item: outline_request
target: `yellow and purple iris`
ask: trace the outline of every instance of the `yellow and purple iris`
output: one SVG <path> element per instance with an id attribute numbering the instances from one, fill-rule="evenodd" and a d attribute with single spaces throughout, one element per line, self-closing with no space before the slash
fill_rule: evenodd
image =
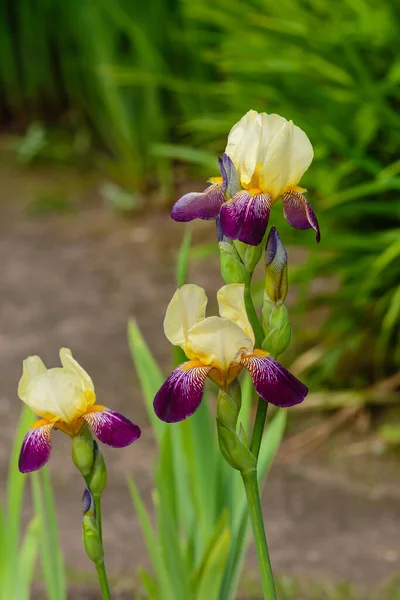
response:
<path id="1" fill-rule="evenodd" d="M 202 193 L 189 193 L 180 198 L 175 204 L 172 210 L 172 218 L 178 221 L 189 221 L 195 218 L 208 219 L 219 218 L 222 231 L 228 238 L 237 239 L 251 245 L 258 245 L 262 240 L 266 230 L 272 205 L 281 199 L 285 218 L 288 223 L 298 229 L 314 228 L 318 243 L 320 239 L 319 225 L 315 213 L 304 196 L 305 190 L 298 186 L 301 178 L 312 162 L 313 156 L 313 148 L 306 134 L 291 122 L 276 114 L 259 113 L 251 109 L 230 131 L 225 153 L 220 161 L 221 177 L 209 179 L 211 185 Z"/>
<path id="2" fill-rule="evenodd" d="M 254 334 L 246 313 L 244 299 L 244 284 L 230 284 L 221 288 L 217 294 L 220 316 L 206 317 L 207 297 L 203 288 L 193 284 L 187 284 L 176 291 L 167 309 L 164 325 L 165 335 L 172 344 L 181 347 L 189 360 L 178 366 L 169 376 L 158 392 L 154 400 L 154 411 L 160 419 L 167 422 L 177 422 L 185 419 L 194 413 L 201 403 L 207 376 L 227 392 L 230 385 L 244 367 L 249 371 L 256 391 L 263 399 L 277 406 L 288 407 L 302 402 L 308 392 L 308 388 L 270 356 L 266 351 L 255 348 Z"/>
<path id="3" fill-rule="evenodd" d="M 24 473 L 39 469 L 49 460 L 51 452 L 51 434 L 54 429 L 58 429 L 72 437 L 78 436 L 87 424 L 99 440 L 112 447 L 125 447 L 140 437 L 140 428 L 120 414 L 96 403 L 95 389 L 91 378 L 73 357 L 70 349 L 62 348 L 59 353 L 62 367 L 47 369 L 39 356 L 29 356 L 23 363 L 23 373 L 18 386 L 18 394 L 21 400 L 30 407 L 35 414 L 41 418 L 32 425 L 23 442 L 19 459 L 19 470 Z"/>

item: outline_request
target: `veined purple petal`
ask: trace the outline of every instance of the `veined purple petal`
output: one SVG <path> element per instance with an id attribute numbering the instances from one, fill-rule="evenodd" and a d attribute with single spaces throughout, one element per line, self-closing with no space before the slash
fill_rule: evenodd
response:
<path id="1" fill-rule="evenodd" d="M 226 201 L 222 183 L 214 183 L 201 193 L 191 192 L 181 197 L 174 205 L 171 212 L 171 217 L 176 221 L 183 222 L 187 222 L 197 218 L 205 220 L 210 220 L 216 218 L 219 214 L 221 205 Z"/>
<path id="2" fill-rule="evenodd" d="M 232 239 L 238 239 L 247 244 L 255 246 L 261 243 L 267 227 L 269 218 L 271 203 L 271 199 L 269 195 L 261 194 L 251 195 L 248 191 L 242 190 L 234 195 L 231 200 L 229 200 L 222 205 L 220 215 L 221 225 L 225 235 Z"/>
<path id="3" fill-rule="evenodd" d="M 23 442 L 19 458 L 19 470 L 23 473 L 28 473 L 39 469 L 45 465 L 50 458 L 51 450 L 51 433 L 54 427 L 54 423 L 50 423 L 43 421 L 43 425 L 33 426 L 26 435 Z"/>
<path id="4" fill-rule="evenodd" d="M 320 231 L 317 218 L 311 206 L 301 192 L 291 191 L 286 193 L 282 196 L 282 200 L 284 216 L 287 222 L 296 229 L 305 230 L 303 229 L 313 228 L 316 233 L 316 240 L 318 244 L 320 241 Z"/>
<path id="5" fill-rule="evenodd" d="M 110 447 L 119 448 L 127 446 L 139 438 L 141 434 L 140 428 L 122 415 L 107 408 L 101 410 L 97 410 L 87 413 L 83 416 L 97 438 L 102 442 Z"/>
<path id="6" fill-rule="evenodd" d="M 154 401 L 154 409 L 157 416 L 162 420 L 166 422 L 176 422 L 181 421 L 192 415 L 198 408 L 202 400 L 205 382 L 207 376 L 212 367 L 203 365 L 197 361 L 188 361 L 178 366 L 169 376 L 156 395 Z"/>
<path id="7" fill-rule="evenodd" d="M 250 373 L 257 394 L 270 403 L 280 407 L 289 407 L 302 402 L 308 393 L 308 388 L 279 363 L 270 357 L 267 352 L 257 350 L 253 355 L 242 358 L 241 363 Z"/>
<path id="8" fill-rule="evenodd" d="M 241 188 L 240 180 L 238 172 L 231 159 L 225 152 L 222 157 L 218 159 L 222 178 L 223 180 L 223 187 L 224 191 L 227 191 L 230 198 L 236 194 Z"/>

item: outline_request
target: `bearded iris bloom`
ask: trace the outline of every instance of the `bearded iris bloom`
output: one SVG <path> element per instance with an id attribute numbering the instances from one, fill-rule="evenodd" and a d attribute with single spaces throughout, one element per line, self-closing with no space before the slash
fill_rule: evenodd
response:
<path id="1" fill-rule="evenodd" d="M 33 412 L 41 418 L 32 425 L 23 442 L 19 459 L 19 468 L 21 472 L 29 472 L 39 469 L 49 460 L 51 452 L 51 434 L 54 429 L 58 429 L 72 437 L 77 437 L 87 425 L 100 441 L 112 447 L 124 447 L 138 439 L 141 433 L 139 427 L 120 414 L 96 403 L 95 389 L 91 378 L 73 357 L 70 349 L 62 348 L 59 353 L 62 367 L 47 369 L 39 356 L 29 356 L 23 363 L 23 373 L 18 386 L 18 394 L 21 400 L 31 408 Z"/>
<path id="2" fill-rule="evenodd" d="M 285 218 L 288 223 L 298 229 L 315 229 L 317 242 L 321 241 L 318 222 L 314 212 L 304 195 L 305 189 L 298 186 L 301 178 L 312 162 L 313 156 L 313 148 L 306 134 L 291 122 L 276 114 L 258 113 L 251 109 L 230 131 L 224 156 L 220 160 L 221 178 L 212 178 L 212 185 L 201 194 L 195 193 L 187 194 L 177 201 L 172 210 L 172 217 L 178 221 L 188 221 L 196 218 L 209 219 L 219 217 L 222 230 L 228 238 L 237 239 L 251 245 L 258 245 L 262 240 L 266 230 L 272 205 L 281 199 Z"/>
<path id="3" fill-rule="evenodd" d="M 164 325 L 165 335 L 172 344 L 181 347 L 189 360 L 178 366 L 169 376 L 158 392 L 154 400 L 154 411 L 160 419 L 167 422 L 177 422 L 185 419 L 194 413 L 200 405 L 207 376 L 221 388 L 228 392 L 230 385 L 244 367 L 249 371 L 256 391 L 263 399 L 277 406 L 288 407 L 301 402 L 308 393 L 308 388 L 270 356 L 266 351 L 255 348 L 255 337 L 246 313 L 244 299 L 244 284 L 230 284 L 221 288 L 217 294 L 220 316 L 206 317 L 207 297 L 202 287 L 188 283 L 176 291 L 167 309 Z"/>

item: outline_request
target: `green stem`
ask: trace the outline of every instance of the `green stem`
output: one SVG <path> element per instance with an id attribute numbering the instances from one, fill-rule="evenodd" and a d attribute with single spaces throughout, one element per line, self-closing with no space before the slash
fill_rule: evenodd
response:
<path id="1" fill-rule="evenodd" d="M 251 295 L 250 286 L 250 281 L 245 285 L 244 296 L 245 304 L 247 315 L 254 332 L 256 343 L 256 347 L 261 348 L 264 338 L 264 333 L 261 324 L 257 315 Z"/>
<path id="2" fill-rule="evenodd" d="M 265 424 L 267 415 L 268 403 L 263 399 L 259 397 L 257 409 L 251 441 L 250 446 L 250 450 L 258 460 Z"/>
<path id="3" fill-rule="evenodd" d="M 264 596 L 264 600 L 277 600 L 273 576 L 268 549 L 264 526 L 257 479 L 257 472 L 254 470 L 248 473 L 242 473 L 243 480 L 247 498 L 255 546 L 259 565 L 262 587 Z"/>
<path id="4" fill-rule="evenodd" d="M 93 496 L 95 507 L 95 511 L 97 524 L 100 536 L 101 542 L 102 542 L 102 521 L 101 500 L 101 496 L 98 494 L 93 494 Z"/>
<path id="5" fill-rule="evenodd" d="M 258 458 L 267 415 L 268 403 L 261 398 L 259 398 L 250 448 L 253 454 Z M 261 348 L 264 337 L 263 329 L 256 312 L 251 295 L 250 286 L 250 282 L 245 285 L 245 290 L 244 294 L 246 310 L 247 314 L 255 335 L 257 348 Z"/>
<path id="6" fill-rule="evenodd" d="M 103 600 L 112 600 L 107 577 L 104 561 L 104 560 L 99 561 L 95 564 Z"/>

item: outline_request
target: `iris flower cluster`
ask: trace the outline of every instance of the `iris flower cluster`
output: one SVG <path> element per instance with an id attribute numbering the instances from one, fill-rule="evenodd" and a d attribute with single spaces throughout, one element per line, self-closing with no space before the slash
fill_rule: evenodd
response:
<path id="1" fill-rule="evenodd" d="M 261 113 L 251 110 L 230 130 L 225 151 L 219 161 L 221 176 L 209 179 L 210 186 L 203 192 L 191 192 L 180 198 L 172 208 L 172 218 L 178 221 L 189 221 L 193 219 L 216 219 L 225 238 L 256 246 L 262 242 L 267 228 L 271 208 L 278 200 L 282 201 L 284 215 L 288 223 L 298 229 L 314 228 L 318 242 L 321 235 L 316 216 L 298 184 L 313 159 L 313 148 L 307 136 L 300 128 L 278 115 Z M 167 422 L 178 422 L 192 415 L 200 405 L 206 380 L 211 379 L 226 393 L 243 368 L 249 372 L 255 389 L 260 397 L 276 406 L 287 407 L 301 402 L 307 394 L 307 388 L 270 355 L 268 351 L 257 346 L 253 329 L 247 316 L 243 283 L 230 283 L 219 290 L 217 296 L 220 316 L 206 316 L 207 296 L 202 288 L 192 284 L 186 285 L 176 291 L 168 306 L 164 323 L 165 335 L 172 344 L 182 348 L 188 360 L 177 367 L 168 377 L 154 398 L 154 410 L 159 418 Z M 95 389 L 91 378 L 73 357 L 70 350 L 64 348 L 60 350 L 61 367 L 48 369 L 37 355 L 25 359 L 17 395 L 41 418 L 34 423 L 25 437 L 20 454 L 19 467 L 22 472 L 30 472 L 43 466 L 51 456 L 51 433 L 57 429 L 76 439 L 88 427 L 101 442 L 113 447 L 124 447 L 139 438 L 141 430 L 122 415 L 96 403 Z M 271 270 L 280 281 L 286 265 L 286 254 L 275 232 L 269 244 L 267 259 L 271 264 Z"/>

